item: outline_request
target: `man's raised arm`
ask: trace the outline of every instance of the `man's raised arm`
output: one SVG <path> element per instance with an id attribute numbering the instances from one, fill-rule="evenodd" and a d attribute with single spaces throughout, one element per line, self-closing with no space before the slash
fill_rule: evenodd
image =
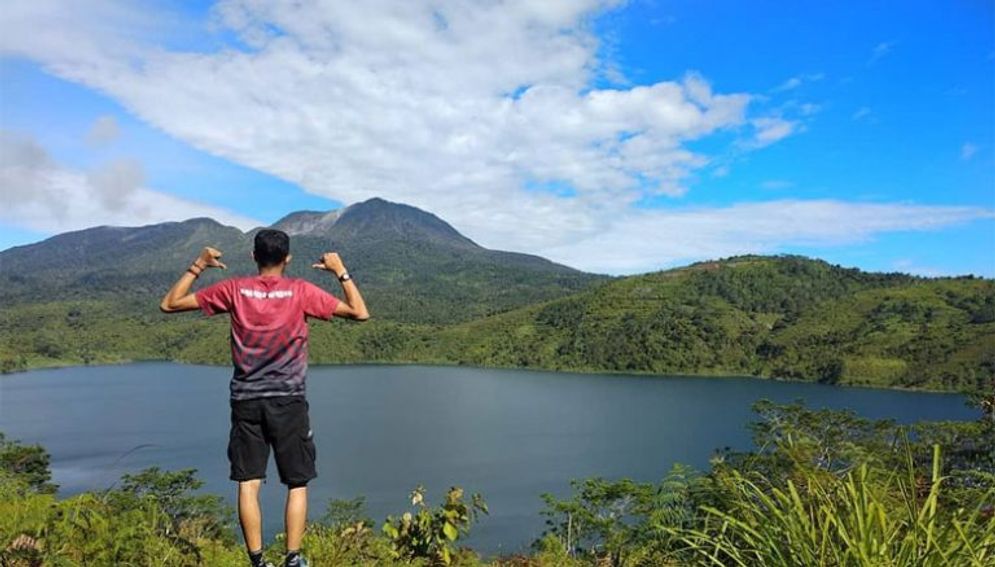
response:
<path id="1" fill-rule="evenodd" d="M 220 251 L 206 246 L 199 256 L 164 296 L 160 304 L 161 311 L 168 313 L 195 310 L 199 308 L 195 295 L 189 291 L 193 283 L 204 269 L 211 267 L 227 269 L 226 265 L 219 260 L 222 255 Z"/>
<path id="2" fill-rule="evenodd" d="M 349 275 L 341 259 L 337 253 L 329 252 L 323 255 L 319 262 L 313 263 L 312 268 L 329 271 L 336 275 L 342 286 L 345 296 L 345 300 L 339 302 L 335 309 L 334 316 L 351 318 L 360 321 L 368 320 L 370 316 L 363 299 L 355 283 Z"/>

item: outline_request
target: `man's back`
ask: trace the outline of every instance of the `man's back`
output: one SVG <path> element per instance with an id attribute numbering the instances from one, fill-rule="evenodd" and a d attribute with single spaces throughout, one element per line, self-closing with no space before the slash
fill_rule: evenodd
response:
<path id="1" fill-rule="evenodd" d="M 263 567 L 261 520 L 258 496 L 272 447 L 281 482 L 288 488 L 285 512 L 287 552 L 284 565 L 290 567 L 307 567 L 299 553 L 307 515 L 307 484 L 316 477 L 316 450 L 308 415 L 308 402 L 304 396 L 308 351 L 308 316 L 329 320 L 334 316 L 364 321 L 370 318 L 365 303 L 337 253 L 327 252 L 311 267 L 333 273 L 341 284 L 346 298 L 341 300 L 306 280 L 283 277 L 291 258 L 289 236 L 280 230 L 262 229 L 254 237 L 253 257 L 259 270 L 259 275 L 225 279 L 195 293 L 189 292 L 193 282 L 209 267 L 225 268 L 220 251 L 208 246 L 160 301 L 160 309 L 166 313 L 200 310 L 207 316 L 225 312 L 231 315 L 231 348 L 234 370 L 231 385 L 231 427 L 227 452 L 231 467 L 230 478 L 238 483 L 238 513 L 251 565 Z"/>
<path id="2" fill-rule="evenodd" d="M 339 300 L 329 293 L 305 280 L 275 275 L 256 275 L 222 280 L 196 293 L 198 305 L 206 316 L 227 312 L 231 318 L 231 353 L 234 370 L 231 382 L 231 399 L 238 400 L 305 394 L 305 380 L 308 362 L 308 327 L 305 317 L 315 317 L 327 320 L 331 319 Z"/>

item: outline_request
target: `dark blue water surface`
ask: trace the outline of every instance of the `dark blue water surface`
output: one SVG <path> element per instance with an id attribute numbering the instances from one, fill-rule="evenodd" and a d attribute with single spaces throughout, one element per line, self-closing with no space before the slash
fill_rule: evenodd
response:
<path id="1" fill-rule="evenodd" d="M 321 517 L 328 499 L 366 496 L 368 514 L 377 521 L 407 509 L 409 491 L 419 484 L 426 486 L 430 502 L 439 502 L 450 484 L 483 494 L 492 511 L 475 528 L 469 544 L 484 553 L 511 552 L 524 548 L 543 531 L 540 493 L 568 494 L 570 479 L 593 476 L 658 481 L 676 461 L 704 468 L 717 447 L 749 448 L 750 440 L 745 424 L 753 419 L 749 405 L 762 398 L 785 402 L 803 398 L 812 407 L 850 408 L 864 416 L 909 421 L 975 418 L 961 396 L 841 387 L 738 378 L 646 377 L 449 367 L 360 365 L 311 367 L 308 380 L 311 419 L 318 451 L 319 478 L 311 484 L 311 517 Z M 54 477 L 63 495 L 111 486 L 122 474 L 155 465 L 165 469 L 197 468 L 207 491 L 235 498 L 225 453 L 229 424 L 228 389 L 229 368 L 158 363 L 32 371 L 0 377 L 0 431 L 28 443 L 41 443 L 51 452 Z M 283 489 L 272 464 L 263 494 L 265 529 L 269 536 L 281 530 Z"/>

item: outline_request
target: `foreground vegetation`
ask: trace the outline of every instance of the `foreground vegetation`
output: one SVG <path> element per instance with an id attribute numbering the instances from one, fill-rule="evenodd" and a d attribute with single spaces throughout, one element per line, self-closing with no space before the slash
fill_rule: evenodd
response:
<path id="1" fill-rule="evenodd" d="M 575 371 L 747 375 L 847 384 L 957 391 L 978 391 L 995 371 L 995 281 L 968 277 L 928 279 L 898 274 L 872 274 L 799 257 L 763 257 L 749 256 L 608 281 L 549 300 L 533 294 L 533 303 L 480 317 L 497 306 L 475 303 L 474 296 L 460 295 L 458 279 L 424 292 L 424 303 L 396 305 L 384 313 L 371 298 L 372 321 L 359 325 L 313 322 L 310 352 L 312 363 L 397 362 L 532 368 Z M 165 317 L 155 309 L 165 285 L 138 298 L 62 300 L 25 301 L 22 296 L 0 312 L 0 371 L 13 371 L 45 366 L 118 362 L 129 360 L 163 360 L 228 364 L 227 321 L 224 317 L 205 319 L 196 313 L 181 317 Z M 466 321 L 467 312 L 479 315 Z"/>
<path id="2" fill-rule="evenodd" d="M 572 481 L 573 492 L 566 500 L 543 494 L 548 528 L 527 554 L 486 559 L 460 545 L 461 539 L 488 508 L 478 495 L 468 500 L 454 487 L 437 507 L 429 505 L 422 489 L 413 491 L 410 510 L 377 524 L 364 516 L 361 500 L 331 502 L 325 517 L 309 526 L 303 546 L 313 565 L 464 565 L 517 566 L 785 565 L 814 566 L 995 565 L 995 424 L 989 399 L 978 400 L 987 415 L 975 422 L 932 422 L 906 426 L 860 418 L 852 413 L 761 402 L 755 408 L 759 419 L 752 425 L 756 451 L 716 453 L 708 472 L 677 466 L 658 483 L 596 478 Z M 235 537 L 234 516 L 219 497 L 194 492 L 200 485 L 192 471 L 165 472 L 153 469 L 125 476 L 115 488 L 59 499 L 54 495 L 45 450 L 0 439 L 0 541 L 3 565 L 243 565 L 246 558 Z M 280 535 L 266 552 L 275 561 L 281 552 Z"/>

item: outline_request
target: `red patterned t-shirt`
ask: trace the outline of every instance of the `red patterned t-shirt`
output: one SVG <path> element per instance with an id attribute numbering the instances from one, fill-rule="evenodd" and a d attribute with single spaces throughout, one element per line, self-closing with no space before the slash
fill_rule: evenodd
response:
<path id="1" fill-rule="evenodd" d="M 230 386 L 232 399 L 236 400 L 305 394 L 305 379 L 308 363 L 308 327 L 305 317 L 314 317 L 327 320 L 331 319 L 339 300 L 328 292 L 305 280 L 272 275 L 261 275 L 225 279 L 194 293 L 201 312 L 208 316 L 225 312 L 230 313 L 231 327 L 231 351 L 234 370 Z"/>

